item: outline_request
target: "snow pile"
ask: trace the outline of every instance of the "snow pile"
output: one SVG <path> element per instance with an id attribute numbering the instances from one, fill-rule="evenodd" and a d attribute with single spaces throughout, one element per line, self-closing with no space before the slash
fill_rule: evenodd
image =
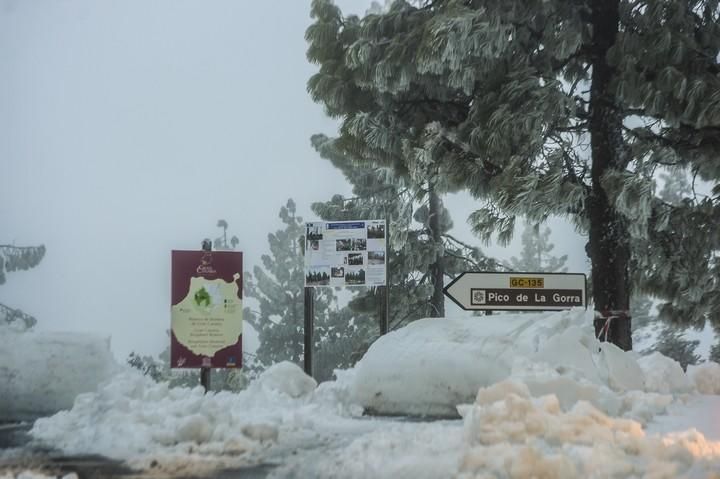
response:
<path id="1" fill-rule="evenodd" d="M 691 384 L 673 360 L 657 355 L 638 363 L 637 354 L 623 351 L 611 344 L 598 342 L 593 336 L 591 311 L 575 310 L 563 312 L 535 314 L 499 314 L 488 317 L 427 319 L 417 321 L 376 341 L 357 365 L 350 399 L 375 413 L 439 416 L 456 416 L 456 405 L 472 402 L 478 389 L 489 386 L 510 377 L 517 378 L 526 384 L 533 395 L 556 394 L 565 410 L 581 399 L 589 401 L 607 413 L 617 414 L 626 408 L 617 393 L 636 390 L 669 394 L 690 391 Z"/>
<path id="2" fill-rule="evenodd" d="M 354 401 L 373 411 L 386 414 L 455 415 L 455 405 L 472 401 L 479 387 L 486 386 L 505 379 L 511 373 L 513 360 L 518 354 L 527 356 L 536 351 L 537 344 L 570 325 L 571 318 L 547 315 L 495 315 L 487 317 L 454 319 L 448 318 L 418 320 L 401 329 L 379 338 L 356 366 L 356 378 L 351 394 Z"/>
<path id="3" fill-rule="evenodd" d="M 356 373 L 355 369 L 342 370 L 336 369 L 334 372 L 335 380 L 321 383 L 316 390 L 313 396 L 313 401 L 318 404 L 326 410 L 340 416 L 355 417 L 362 416 L 364 412 L 363 407 L 353 402 L 351 392 L 355 381 Z"/>
<path id="4" fill-rule="evenodd" d="M 77 333 L 55 333 L 23 331 L 10 327 L 1 327 L 2 340 L 0 344 L 0 420 L 23 420 L 53 413 L 71 407 L 75 398 L 79 394 L 96 390 L 97 386 L 115 373 L 118 367 L 111 353 L 108 339 L 91 334 Z"/>
<path id="5" fill-rule="evenodd" d="M 611 478 L 642 477 L 709 477 L 720 468 L 720 443 L 707 441 L 703 435 L 695 431 L 665 436 L 646 436 L 639 422 L 609 417 L 585 401 L 578 401 L 568 412 L 563 412 L 557 397 L 552 395 L 533 398 L 526 384 L 508 380 L 480 390 L 473 406 L 465 410 L 465 428 L 466 448 L 460 463 L 459 477 L 539 477 L 556 478 L 596 477 Z"/>
<path id="6" fill-rule="evenodd" d="M 666 394 L 675 393 L 690 392 L 693 388 L 693 383 L 690 378 L 686 375 L 679 363 L 672 359 L 665 356 L 658 352 L 654 352 L 649 355 L 641 357 L 638 362 L 644 373 L 645 377 L 645 386 L 650 390 Z"/>
<path id="7" fill-rule="evenodd" d="M 287 361 L 283 361 L 272 366 L 265 371 L 258 380 L 258 385 L 264 388 L 278 391 L 284 393 L 293 398 L 298 398 L 309 394 L 315 390 L 317 386 L 317 382 L 312 378 L 304 374 L 298 374 L 299 368 L 298 366 Z"/>
<path id="8" fill-rule="evenodd" d="M 144 468 L 152 464 L 169 472 L 186 469 L 191 464 L 199 467 L 211 460 L 214 468 L 219 464 L 236 464 L 233 458 L 258 452 L 277 441 L 282 427 L 293 429 L 304 426 L 307 417 L 318 416 L 320 407 L 310 404 L 315 382 L 304 374 L 298 366 L 290 363 L 280 363 L 269 369 L 246 390 L 236 394 L 225 392 L 205 395 L 202 388 L 169 388 L 167 383 L 157 383 L 133 370 L 126 370 L 96 392 L 77 396 L 72 410 L 61 412 L 52 417 L 37 420 L 31 432 L 32 436 L 43 444 L 58 447 L 68 454 L 99 454 L 112 458 L 133 460 L 133 465 Z"/>
<path id="9" fill-rule="evenodd" d="M 702 394 L 720 394 L 720 364 L 712 362 L 710 362 L 697 365 L 689 365 L 687 371 L 698 392 Z"/>

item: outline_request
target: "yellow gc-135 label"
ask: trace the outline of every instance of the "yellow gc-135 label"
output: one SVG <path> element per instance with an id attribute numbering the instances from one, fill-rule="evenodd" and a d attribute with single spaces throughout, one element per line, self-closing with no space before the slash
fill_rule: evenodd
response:
<path id="1" fill-rule="evenodd" d="M 510 277 L 510 288 L 544 288 L 544 278 L 517 277 Z"/>

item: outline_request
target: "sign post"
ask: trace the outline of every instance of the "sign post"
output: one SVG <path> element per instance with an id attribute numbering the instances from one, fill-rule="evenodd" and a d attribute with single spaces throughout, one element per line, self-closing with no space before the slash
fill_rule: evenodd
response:
<path id="1" fill-rule="evenodd" d="M 382 334 L 387 333 L 389 300 L 387 273 L 387 220 L 358 220 L 356 221 L 320 221 L 306 223 L 305 246 L 305 307 L 304 364 L 306 373 L 312 376 L 312 335 L 314 311 L 313 287 L 339 287 L 368 286 L 385 288 L 385 298 L 380 326 Z"/>
<path id="2" fill-rule="evenodd" d="M 314 291 L 312 287 L 304 287 L 304 362 L 304 372 L 309 376 L 313 377 L 312 357 L 312 353 L 314 333 Z"/>
<path id="3" fill-rule="evenodd" d="M 383 316 L 381 320 L 381 325 L 380 330 L 382 336 L 389 332 L 390 310 L 390 292 L 389 269 L 387 263 L 390 257 L 386 258 L 385 277 L 385 286 L 381 287 L 384 289 L 384 293 Z M 389 241 L 390 236 L 389 234 L 388 221 L 385 219 L 385 235 L 386 241 Z M 388 253 L 390 248 L 386 248 L 386 256 Z"/>
<path id="4" fill-rule="evenodd" d="M 242 366 L 242 253 L 227 251 L 210 251 L 209 242 L 203 242 L 203 251 L 172 251 L 171 318 L 171 368 L 201 368 L 201 383 L 207 391 L 210 386 L 210 368 L 237 368 Z"/>
<path id="5" fill-rule="evenodd" d="M 201 367 L 200 374 L 200 382 L 204 389 L 205 393 L 209 392 L 211 385 L 211 368 L 207 367 Z M 202 243 L 202 250 L 208 252 L 212 250 L 212 244 L 209 239 L 205 239 Z"/>
<path id="6" fill-rule="evenodd" d="M 507 311 L 545 311 L 562 310 L 578 307 L 587 307 L 586 278 L 584 274 L 566 273 L 509 273 L 487 272 L 464 272 L 452 281 L 443 291 L 446 295 L 464 310 Z"/>

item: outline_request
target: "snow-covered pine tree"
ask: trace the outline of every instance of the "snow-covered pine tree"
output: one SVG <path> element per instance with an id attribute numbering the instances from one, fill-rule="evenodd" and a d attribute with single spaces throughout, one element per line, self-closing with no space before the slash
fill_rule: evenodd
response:
<path id="1" fill-rule="evenodd" d="M 688 365 L 695 365 L 701 360 L 700 356 L 695 352 L 700 342 L 699 340 L 688 340 L 684 335 L 684 331 L 674 326 L 669 326 L 664 328 L 660 334 L 656 344 L 648 350 L 641 353 L 648 354 L 656 351 L 679 362 L 683 369 L 686 370 Z"/>
<path id="2" fill-rule="evenodd" d="M 341 171 L 352 187 L 352 197 L 348 199 L 336 194 L 330 201 L 312 204 L 312 210 L 324 220 L 345 220 L 383 218 L 389 222 L 388 260 L 391 303 L 389 325 L 391 330 L 413 320 L 425 317 L 439 317 L 444 315 L 442 280 L 438 282 L 433 279 L 433 265 L 439 268 L 443 277 L 453 278 L 463 271 L 493 271 L 499 268 L 498 262 L 485 256 L 479 248 L 466 244 L 450 234 L 453 224 L 449 213 L 438 197 L 439 204 L 434 206 L 438 218 L 434 231 L 430 224 L 430 195 L 417 193 L 417 188 L 409 178 L 395 175 L 389 168 L 377 166 L 355 160 L 346 152 L 336 147 L 336 140 L 322 135 L 314 135 L 311 139 L 312 144 L 322 157 L 328 160 Z M 366 313 L 380 319 L 383 304 L 380 288 L 371 288 L 355 296 L 349 306 L 356 312 Z M 432 232 L 437 230 L 439 239 Z"/>
<path id="3" fill-rule="evenodd" d="M 213 241 L 213 248 L 216 250 L 227 250 L 225 251 L 235 250 L 235 249 L 239 243 L 239 239 L 234 234 L 228 242 L 227 236 L 228 224 L 226 220 L 220 219 L 217 223 L 217 227 L 222 229 L 222 234 Z"/>
<path id="4" fill-rule="evenodd" d="M 715 343 L 711 348 L 709 356 L 709 360 L 715 362 L 720 363 L 720 343 Z"/>
<path id="5" fill-rule="evenodd" d="M 244 318 L 258 332 L 260 344 L 256 354 L 257 367 L 264 368 L 284 360 L 292 361 L 301 366 L 303 362 L 304 332 L 304 259 L 301 246 L 305 232 L 305 226 L 302 217 L 296 215 L 296 203 L 290 198 L 278 214 L 285 228 L 268 235 L 270 254 L 261 255 L 262 267 L 255 266 L 252 274 L 245 272 L 244 279 L 245 296 L 259 301 L 259 311 L 244 310 Z M 335 304 L 335 297 L 332 288 L 316 288 L 314 296 L 315 319 L 314 348 L 330 347 L 320 342 L 338 340 L 338 335 L 328 335 L 328 331 L 339 332 L 334 328 L 330 317 L 331 305 Z"/>
<path id="6" fill-rule="evenodd" d="M 716 260 L 706 257 L 698 250 L 697 241 L 683 246 L 689 251 L 695 250 L 701 257 L 688 257 L 680 259 L 673 263 L 657 265 L 650 278 L 648 292 L 657 294 L 662 297 L 668 297 L 662 292 L 669 288 L 677 297 L 675 301 L 662 304 L 659 309 L 659 317 L 669 323 L 673 323 L 680 327 L 694 327 L 701 330 L 705 321 L 697 321 L 698 316 L 703 316 L 706 311 L 701 303 L 704 289 L 692 286 L 695 280 L 684 276 L 702 273 L 702 269 L 698 270 L 697 262 L 710 263 Z M 663 184 L 658 194 L 659 199 L 673 214 L 666 219 L 671 223 L 664 235 L 658 234 L 661 246 L 668 249 L 667 253 L 671 255 L 678 236 L 685 238 L 689 236 L 688 232 L 678 231 L 683 228 L 689 228 L 693 234 L 701 234 L 703 224 L 693 225 L 688 222 L 697 215 L 690 214 L 688 218 L 681 216 L 680 212 L 688 210 L 688 206 L 698 202 L 693 189 L 694 178 L 691 182 L 689 173 L 685 163 L 666 168 L 657 175 Z M 663 284 L 664 278 L 671 274 L 681 281 L 680 287 L 676 284 Z M 717 270 L 706 269 L 705 277 L 712 281 L 717 281 Z M 673 335 L 670 331 L 665 335 L 666 341 L 672 341 Z M 710 235 L 717 235 L 716 228 L 710 228 Z M 694 227 L 699 227 L 701 231 L 692 231 Z M 664 270 L 672 267 L 671 273 Z M 671 330 L 673 326 L 669 325 L 665 328 Z M 720 327 L 720 321 L 714 324 Z"/>
<path id="7" fill-rule="evenodd" d="M 460 0 L 394 1 L 386 12 L 346 17 L 328 0 L 313 0 L 311 14 L 315 20 L 306 33 L 309 59 L 320 66 L 307 85 L 313 99 L 323 104 L 328 114 L 341 120 L 339 147 L 368 162 L 394 166 L 410 173 L 433 170 L 446 188 L 462 187 L 487 204 L 471 217 L 477 232 L 487 238 L 496 231 L 501 241 L 510 240 L 517 214 L 539 223 L 550 215 L 565 216 L 590 235 L 587 249 L 592 265 L 594 307 L 599 315 L 596 331 L 604 326 L 603 316 L 625 316 L 633 287 L 667 298 L 701 324 L 710 312 L 713 320 L 720 318 L 720 266 L 714 256 L 720 247 L 720 186 L 720 162 L 720 68 L 717 61 L 720 44 L 720 10 L 716 0 L 584 0 L 573 2 L 554 0 Z M 713 188 L 712 196 L 698 196 L 680 205 L 670 205 L 654 196 L 653 175 L 658 165 L 684 165 Z M 630 320 L 614 320 L 607 338 L 626 350 L 632 347 Z"/>
<path id="8" fill-rule="evenodd" d="M 7 273 L 23 270 L 27 270 L 36 267 L 44 257 L 46 250 L 44 245 L 36 246 L 28 246 L 0 245 L 0 285 L 5 284 Z M 22 311 L 0 303 L 0 322 L 7 323 L 12 323 L 21 322 L 24 329 L 28 329 L 34 326 L 37 322 L 34 317 Z"/>
<path id="9" fill-rule="evenodd" d="M 558 257 L 551 254 L 555 246 L 550 241 L 551 229 L 546 226 L 543 230 L 539 224 L 533 224 L 526 222 L 521 238 L 522 244 L 522 249 L 519 258 L 514 256 L 510 258 L 510 266 L 514 271 L 543 272 L 567 272 L 565 265 L 567 259 L 567 255 L 563 255 Z"/>

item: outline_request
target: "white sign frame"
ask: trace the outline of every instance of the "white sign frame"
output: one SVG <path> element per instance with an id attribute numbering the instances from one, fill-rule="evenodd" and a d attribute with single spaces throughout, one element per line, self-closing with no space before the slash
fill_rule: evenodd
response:
<path id="1" fill-rule="evenodd" d="M 587 307 L 587 282 L 586 275 L 582 273 L 507 272 L 464 272 L 444 288 L 444 293 L 460 307 L 465 310 L 508 311 L 552 311 L 565 310 L 577 307 Z"/>

